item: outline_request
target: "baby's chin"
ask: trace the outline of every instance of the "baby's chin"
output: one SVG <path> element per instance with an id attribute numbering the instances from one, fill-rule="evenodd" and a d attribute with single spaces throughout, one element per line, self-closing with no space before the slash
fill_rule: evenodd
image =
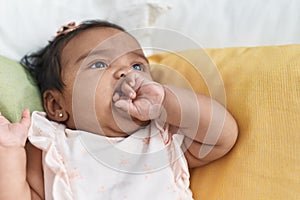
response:
<path id="1" fill-rule="evenodd" d="M 132 120 L 137 126 L 142 127 L 147 126 L 150 122 L 150 120 L 146 121 L 142 121 L 136 118 L 132 118 Z"/>
<path id="2" fill-rule="evenodd" d="M 150 123 L 150 119 L 149 121 L 142 121 L 135 118 L 132 118 L 131 122 L 127 123 L 126 127 L 121 129 L 122 134 L 124 137 L 124 134 L 128 136 L 131 135 L 138 130 L 146 126 Z"/>
<path id="3" fill-rule="evenodd" d="M 149 121 L 143 121 L 136 119 L 124 119 L 124 117 L 121 121 L 114 123 L 106 124 L 102 124 L 101 129 L 101 131 L 97 130 L 99 131 L 94 132 L 95 134 L 102 135 L 108 137 L 127 137 L 133 134 L 138 130 L 146 126 L 151 122 Z"/>
<path id="4" fill-rule="evenodd" d="M 113 110 L 113 117 L 114 123 L 110 123 L 108 124 L 112 126 L 110 128 L 114 129 L 123 134 L 124 132 L 126 135 L 130 135 L 132 134 L 143 127 L 147 126 L 150 122 L 150 120 L 146 121 L 143 121 L 138 119 L 131 116 L 126 112 L 120 109 L 113 107 L 112 112 Z"/>

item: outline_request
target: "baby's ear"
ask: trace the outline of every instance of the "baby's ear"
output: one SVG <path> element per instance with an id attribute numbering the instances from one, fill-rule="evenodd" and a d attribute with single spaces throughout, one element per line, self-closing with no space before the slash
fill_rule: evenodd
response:
<path id="1" fill-rule="evenodd" d="M 59 122 L 64 122 L 68 119 L 68 115 L 64 108 L 64 103 L 62 95 L 59 91 L 55 90 L 46 90 L 43 94 L 43 104 L 45 111 L 47 114 L 48 118 L 54 121 Z"/>

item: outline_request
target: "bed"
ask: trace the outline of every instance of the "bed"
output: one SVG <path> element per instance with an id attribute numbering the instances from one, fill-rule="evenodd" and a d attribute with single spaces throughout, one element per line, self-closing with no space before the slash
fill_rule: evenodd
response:
<path id="1" fill-rule="evenodd" d="M 152 72 L 156 81 L 189 88 L 211 96 L 224 104 L 236 119 L 239 125 L 239 138 L 233 150 L 226 156 L 206 166 L 191 170 L 191 186 L 195 199 L 219 200 L 248 199 L 296 200 L 300 199 L 300 54 L 300 0 L 251 1 L 243 0 L 191 0 L 187 1 L 171 0 L 136 0 L 128 2 L 120 0 L 90 0 L 86 1 L 74 0 L 55 0 L 51 1 L 29 0 L 25 1 L 11 0 L 0 0 L 0 111 L 12 121 L 17 121 L 22 109 L 28 107 L 32 110 L 41 110 L 41 105 L 38 92 L 32 80 L 17 62 L 23 55 L 45 45 L 61 25 L 73 21 L 79 22 L 88 19 L 106 19 L 121 25 L 138 38 L 153 65 Z M 209 73 L 208 69 L 213 69 L 213 74 Z M 212 68 L 202 68 L 208 66 Z"/>

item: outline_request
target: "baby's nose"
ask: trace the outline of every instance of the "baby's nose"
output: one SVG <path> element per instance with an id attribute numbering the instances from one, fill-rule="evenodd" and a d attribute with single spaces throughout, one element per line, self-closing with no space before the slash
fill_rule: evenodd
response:
<path id="1" fill-rule="evenodd" d="M 130 67 L 124 66 L 125 67 L 120 67 L 115 73 L 115 78 L 118 79 L 126 76 L 126 74 L 132 69 Z"/>

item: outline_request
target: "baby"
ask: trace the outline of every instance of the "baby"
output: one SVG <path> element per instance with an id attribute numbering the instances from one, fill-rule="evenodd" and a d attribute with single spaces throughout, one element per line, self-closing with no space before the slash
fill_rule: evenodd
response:
<path id="1" fill-rule="evenodd" d="M 10 123 L 5 117 L 0 115 L 0 199 L 144 199 L 193 199 L 192 194 L 189 188 L 189 168 L 202 166 L 225 155 L 234 145 L 238 135 L 237 125 L 234 119 L 222 105 L 207 96 L 184 89 L 160 84 L 152 80 L 148 61 L 139 44 L 132 36 L 119 26 L 105 21 L 87 21 L 77 26 L 73 22 L 61 29 L 53 40 L 43 49 L 22 59 L 22 63 L 33 75 L 41 92 L 45 112 L 33 112 L 31 118 L 28 108 L 23 113 L 19 123 Z"/>

